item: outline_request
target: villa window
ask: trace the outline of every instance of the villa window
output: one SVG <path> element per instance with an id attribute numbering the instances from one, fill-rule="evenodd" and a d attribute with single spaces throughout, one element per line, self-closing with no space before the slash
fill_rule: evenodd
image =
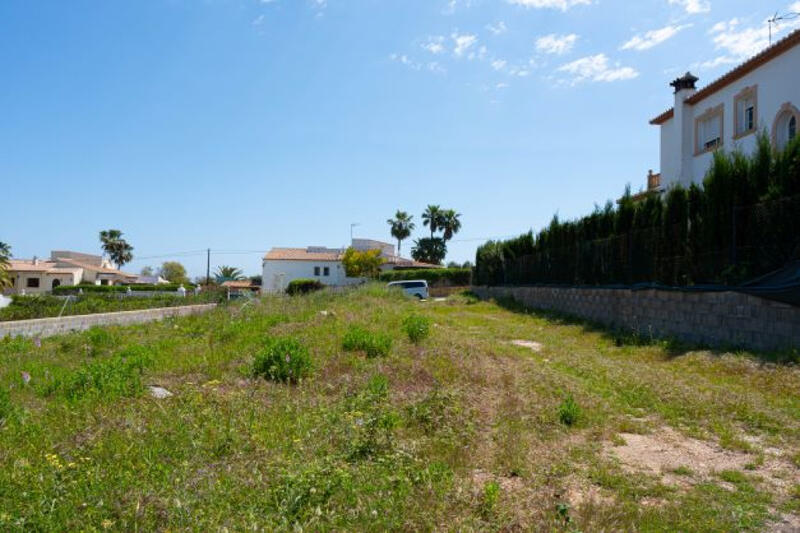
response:
<path id="1" fill-rule="evenodd" d="M 320 268 L 319 266 L 315 266 L 314 269 L 314 276 L 320 276 Z"/>
<path id="2" fill-rule="evenodd" d="M 797 135 L 798 120 L 800 120 L 800 111 L 793 105 L 786 103 L 780 109 L 773 126 L 773 143 L 778 150 L 783 150 Z"/>
<path id="3" fill-rule="evenodd" d="M 716 149 L 723 145 L 723 106 L 721 103 L 719 106 L 709 109 L 695 120 L 695 132 L 696 144 L 695 149 L 696 156 Z"/>
<path id="4" fill-rule="evenodd" d="M 328 267 L 324 267 L 323 272 L 324 276 L 329 276 L 330 274 L 330 268 Z"/>
<path id="5" fill-rule="evenodd" d="M 744 89 L 734 97 L 735 113 L 735 138 L 740 138 L 756 131 L 757 121 L 757 86 L 752 86 Z"/>
<path id="6" fill-rule="evenodd" d="M 29 288 L 39 288 L 40 286 L 40 282 L 39 278 L 27 278 L 26 283 L 26 287 Z"/>

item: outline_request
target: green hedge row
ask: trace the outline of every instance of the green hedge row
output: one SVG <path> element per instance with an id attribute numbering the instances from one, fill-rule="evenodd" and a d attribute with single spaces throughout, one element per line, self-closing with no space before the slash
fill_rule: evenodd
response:
<path id="1" fill-rule="evenodd" d="M 597 207 L 593 213 L 576 220 L 563 221 L 556 218 L 536 235 L 531 232 L 507 241 L 490 241 L 477 249 L 475 285 L 514 285 L 537 284 L 596 285 L 650 283 L 683 286 L 708 283 L 734 285 L 779 269 L 800 255 L 800 148 L 800 136 L 781 151 L 775 151 L 765 133 L 759 136 L 757 149 L 750 155 L 717 151 L 702 186 L 692 184 L 687 190 L 676 185 L 662 195 L 653 194 L 637 200 L 627 191 L 615 206 L 610 200 L 604 208 Z"/>
<path id="2" fill-rule="evenodd" d="M 323 289 L 324 285 L 320 281 L 313 279 L 294 279 L 288 285 L 286 291 L 289 295 L 298 295 L 305 294 Z"/>
<path id="3" fill-rule="evenodd" d="M 180 284 L 158 284 L 132 285 L 128 286 L 122 285 L 105 285 L 83 284 L 68 286 L 60 286 L 53 289 L 52 293 L 55 295 L 61 295 L 76 294 L 81 290 L 85 293 L 126 293 L 129 287 L 134 292 L 147 292 L 151 291 L 168 292 L 175 292 L 179 288 Z M 194 285 L 185 283 L 184 288 L 188 291 L 193 289 Z"/>
<path id="4" fill-rule="evenodd" d="M 451 285 L 456 286 L 466 286 L 471 284 L 471 269 L 465 268 L 444 268 L 442 269 L 410 269 L 387 271 L 382 273 L 378 279 L 385 282 L 422 279 L 427 281 L 430 285 L 447 282 Z"/>

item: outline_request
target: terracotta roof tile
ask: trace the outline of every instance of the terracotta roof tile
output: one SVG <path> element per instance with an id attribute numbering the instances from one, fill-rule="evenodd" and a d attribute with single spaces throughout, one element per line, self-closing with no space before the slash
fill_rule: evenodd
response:
<path id="1" fill-rule="evenodd" d="M 310 251 L 306 248 L 272 248 L 264 257 L 265 260 L 284 260 L 307 261 L 339 261 L 342 255 L 342 251 Z"/>
<path id="2" fill-rule="evenodd" d="M 741 78 L 778 56 L 800 44 L 800 29 L 797 29 L 771 46 L 765 49 L 706 86 L 685 100 L 689 105 L 695 105 L 707 97 Z M 674 108 L 652 119 L 650 123 L 656 125 L 661 124 L 673 116 Z"/>

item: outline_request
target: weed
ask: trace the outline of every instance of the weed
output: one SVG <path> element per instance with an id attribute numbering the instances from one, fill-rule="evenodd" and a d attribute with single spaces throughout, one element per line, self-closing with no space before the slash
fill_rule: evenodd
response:
<path id="1" fill-rule="evenodd" d="M 408 337 L 411 342 L 417 344 L 429 336 L 431 326 L 431 322 L 429 318 L 419 315 L 409 315 L 404 319 L 403 324 L 404 329 Z"/>
<path id="2" fill-rule="evenodd" d="M 569 426 L 576 424 L 580 416 L 581 411 L 579 406 L 570 393 L 562 402 L 559 406 L 558 411 L 559 421 L 563 424 Z"/>
<path id="3" fill-rule="evenodd" d="M 369 359 L 371 358 L 388 355 L 391 349 L 392 343 L 391 337 L 385 334 L 374 333 L 358 326 L 351 326 L 346 333 L 342 342 L 342 346 L 345 351 L 363 351 Z"/>
<path id="4" fill-rule="evenodd" d="M 257 353 L 253 365 L 253 374 L 274 381 L 289 383 L 296 383 L 311 374 L 312 368 L 311 357 L 307 348 L 295 338 L 288 337 L 273 339 L 268 339 L 261 351 Z"/>
<path id="5" fill-rule="evenodd" d="M 60 387 L 67 398 L 73 400 L 89 397 L 102 397 L 107 399 L 134 396 L 138 395 L 143 389 L 141 377 L 145 368 L 152 360 L 152 354 L 147 348 L 140 346 L 131 346 L 110 358 L 93 361 L 85 364 L 68 376 L 60 383 Z"/>
<path id="6" fill-rule="evenodd" d="M 501 491 L 500 486 L 496 481 L 489 481 L 484 484 L 483 491 L 483 496 L 481 505 L 483 514 L 490 517 L 495 512 Z"/>
<path id="7" fill-rule="evenodd" d="M 685 466 L 681 466 L 674 468 L 672 471 L 673 474 L 683 476 L 691 476 L 695 473 L 689 468 Z"/>
<path id="8" fill-rule="evenodd" d="M 389 408 L 388 399 L 388 380 L 385 375 L 378 374 L 371 378 L 364 389 L 353 399 L 346 417 L 350 427 L 348 460 L 358 460 L 388 453 L 393 449 L 394 431 L 398 424 L 399 418 L 395 412 Z"/>
<path id="9" fill-rule="evenodd" d="M 4 388 L 0 387 L 0 427 L 9 419 L 12 413 L 13 409 L 13 405 L 10 398 L 8 391 Z"/>

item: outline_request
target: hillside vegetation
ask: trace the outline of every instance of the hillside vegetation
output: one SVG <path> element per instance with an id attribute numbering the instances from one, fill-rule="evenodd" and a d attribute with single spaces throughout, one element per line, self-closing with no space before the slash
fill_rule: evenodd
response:
<path id="1" fill-rule="evenodd" d="M 800 506 L 800 375 L 797 366 L 764 362 L 750 354 L 717 354 L 615 337 L 591 328 L 458 294 L 445 301 L 417 302 L 374 285 L 343 293 L 324 291 L 296 297 L 272 297 L 154 324 L 100 329 L 42 340 L 5 339 L 0 345 L 0 531 L 201 531 L 288 530 L 323 531 L 503 530 L 566 531 L 757 531 L 797 523 Z M 154 384 L 173 395 L 156 399 L 150 392 Z"/>

